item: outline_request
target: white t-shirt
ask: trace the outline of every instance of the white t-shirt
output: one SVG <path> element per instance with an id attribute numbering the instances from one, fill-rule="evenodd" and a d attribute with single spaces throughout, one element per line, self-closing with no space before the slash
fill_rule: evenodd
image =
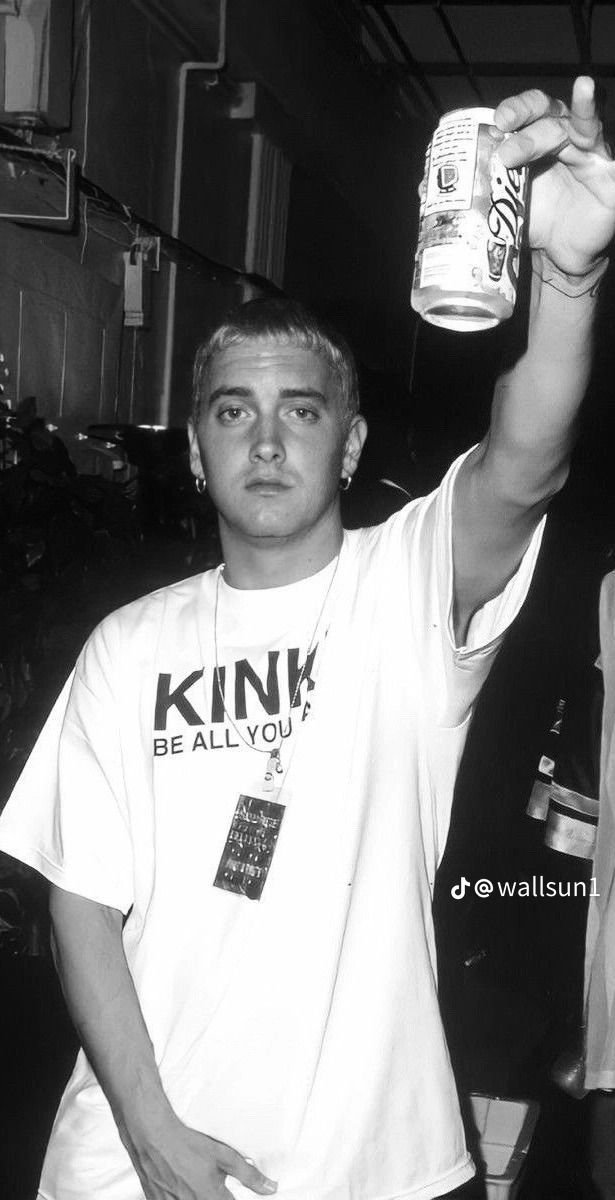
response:
<path id="1" fill-rule="evenodd" d="M 240 591 L 219 583 L 218 650 L 226 713 L 214 684 L 213 620 L 217 571 L 163 589 L 110 615 L 91 636 L 0 821 L 0 845 L 62 887 L 128 913 L 123 940 L 165 1090 L 182 1121 L 238 1149 L 279 1184 L 279 1200 L 427 1200 L 459 1185 L 472 1175 L 438 1008 L 431 901 L 435 873 L 447 836 L 453 785 L 474 701 L 506 628 L 525 597 L 540 542 L 539 528 L 516 576 L 473 620 L 466 647 L 455 649 L 451 628 L 452 587 L 451 498 L 456 463 L 437 492 L 404 508 L 382 526 L 346 533 L 339 563 L 298 584 L 261 591 Z M 56 1118 L 40 1185 L 44 1200 L 142 1200 L 142 1191 L 95 1077 L 81 1052 Z M 244 837 L 251 824 L 234 819 L 240 795 L 257 796 L 267 756 L 245 745 L 238 734 L 265 750 L 281 730 L 284 816 L 257 828 L 261 851 L 272 829 L 279 834 L 259 901 L 215 885 L 225 870 L 236 880 L 253 865 Z M 290 705 L 329 583 L 330 589 L 310 660 L 291 712 Z M 229 1177 L 228 1188 L 241 1200 L 254 1195 Z"/>

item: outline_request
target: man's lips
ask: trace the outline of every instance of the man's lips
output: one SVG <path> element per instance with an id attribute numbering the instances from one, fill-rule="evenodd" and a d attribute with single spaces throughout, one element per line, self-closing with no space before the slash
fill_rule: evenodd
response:
<path id="1" fill-rule="evenodd" d="M 274 492 L 281 490 L 286 490 L 291 485 L 277 478 L 258 477 L 258 478 L 250 480 L 245 485 L 247 490 L 268 491 Z"/>

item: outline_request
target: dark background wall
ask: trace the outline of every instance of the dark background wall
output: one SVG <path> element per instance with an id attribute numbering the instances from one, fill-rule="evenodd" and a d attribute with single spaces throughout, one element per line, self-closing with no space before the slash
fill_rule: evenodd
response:
<path id="1" fill-rule="evenodd" d="M 75 448 L 74 435 L 96 420 L 182 425 L 186 417 L 191 358 L 204 329 L 235 301 L 275 284 L 334 318 L 359 351 L 372 436 L 362 473 L 394 476 L 412 491 L 431 486 L 452 455 L 484 431 L 493 378 L 511 337 L 510 328 L 465 339 L 417 324 L 408 304 L 416 224 L 416 190 L 431 123 L 403 110 L 392 73 L 379 72 L 359 49 L 353 6 L 314 0 L 238 0 L 74 0 L 72 61 L 60 62 L 62 78 L 70 85 L 70 127 L 58 133 L 34 132 L 35 147 L 74 147 L 82 180 L 73 230 L 61 233 L 0 222 L 5 251 L 0 269 L 0 345 L 10 373 L 5 392 L 13 404 L 30 394 Z M 159 269 L 144 269 L 150 297 L 144 325 L 123 325 L 124 253 L 155 226 L 161 238 Z M 610 431 L 609 405 L 596 398 L 601 422 L 586 474 L 595 481 L 595 451 L 600 459 Z M 604 397 L 609 387 L 610 361 L 604 361 L 594 391 Z M 266 160 L 259 174 L 254 168 L 257 142 Z M 71 0 L 51 0 L 67 11 Z M 185 63 L 210 64 L 199 71 Z"/>
<path id="2" fill-rule="evenodd" d="M 112 420 L 178 424 L 184 421 L 190 361 L 203 329 L 234 301 L 259 289 L 239 274 L 254 271 L 338 319 L 370 368 L 406 374 L 413 321 L 408 302 L 419 165 L 429 130 L 412 127 L 398 110 L 394 90 L 369 69 L 333 7 L 318 0 L 230 0 L 227 7 L 216 1 L 175 0 L 165 15 L 181 17 L 181 37 L 159 22 L 160 5 L 128 0 L 74 0 L 73 61 L 60 64 L 71 85 L 71 126 L 58 134 L 35 132 L 33 142 L 38 148 L 74 147 L 81 177 L 90 184 L 79 195 L 74 229 L 66 233 L 2 223 L 3 235 L 22 265 L 17 303 L 30 312 L 43 291 L 50 323 L 30 320 L 20 325 L 9 315 L 15 300 L 0 308 L 0 344 L 11 372 L 7 394 L 14 402 L 36 393 L 46 416 L 72 436 L 93 421 Z M 145 327 L 122 327 L 123 256 L 149 222 L 163 234 L 159 270 L 146 270 L 151 310 Z M 272 179 L 284 192 L 270 206 L 280 214 L 274 237 L 278 268 L 267 261 L 267 245 L 248 251 L 249 205 L 271 201 Z M 253 158 L 255 136 L 276 156 L 276 169 L 255 182 Z M 107 293 L 104 314 L 99 301 L 74 313 L 73 297 L 101 292 Z M 98 337 L 84 337 L 91 350 L 73 369 L 82 330 L 94 323 Z M 216 64 L 222 43 L 224 63 L 218 69 L 180 70 L 186 61 Z M 75 337 L 57 342 L 70 310 Z M 46 279 L 64 279 L 60 294 L 41 283 L 41 263 Z"/>

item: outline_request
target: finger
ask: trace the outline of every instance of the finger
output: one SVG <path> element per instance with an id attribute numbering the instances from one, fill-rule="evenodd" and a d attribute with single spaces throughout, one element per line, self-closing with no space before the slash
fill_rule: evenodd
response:
<path id="1" fill-rule="evenodd" d="M 240 1154 L 229 1147 L 225 1146 L 223 1152 L 219 1156 L 219 1164 L 221 1168 L 251 1190 L 261 1195 L 271 1195 L 277 1191 L 277 1183 L 263 1174 L 252 1161 L 245 1158 Z"/>
<path id="2" fill-rule="evenodd" d="M 508 168 L 527 165 L 547 157 L 557 157 L 572 143 L 568 120 L 547 117 L 536 121 L 529 127 L 510 134 L 504 142 L 498 145 L 497 154 L 503 165 Z"/>
<path id="3" fill-rule="evenodd" d="M 574 82 L 570 111 L 561 100 L 550 97 L 536 88 L 504 101 L 496 109 L 494 119 L 498 128 L 509 134 L 506 144 L 508 149 L 501 157 L 506 166 L 517 166 L 535 161 L 541 157 L 561 155 L 569 143 L 582 150 L 591 150 L 605 157 L 612 157 L 603 137 L 601 123 L 596 110 L 594 80 L 587 76 L 580 76 Z M 567 154 L 565 161 L 572 160 L 576 163 L 576 156 Z M 524 140 L 521 131 L 532 141 Z"/>
<path id="4" fill-rule="evenodd" d="M 604 145 L 602 134 L 602 124 L 597 112 L 594 80 L 587 76 L 580 76 L 574 81 L 570 111 L 570 123 L 571 135 L 576 144 L 594 148 L 599 144 Z"/>
<path id="5" fill-rule="evenodd" d="M 558 120 L 548 118 L 542 121 L 535 122 L 532 126 L 509 135 L 497 148 L 497 154 L 504 167 L 511 168 L 529 165 L 536 162 L 556 158 L 570 167 L 578 169 L 586 169 L 592 163 L 603 159 L 612 160 L 612 155 L 602 136 L 600 128 L 598 137 L 586 138 L 573 129 L 569 118 Z"/>
<path id="6" fill-rule="evenodd" d="M 561 117 L 568 114 L 568 110 L 563 101 L 549 96 L 545 93 L 538 89 L 530 89 L 515 96 L 507 98 L 500 103 L 495 110 L 494 123 L 502 132 L 510 132 L 525 126 L 544 117 Z"/>
<path id="7" fill-rule="evenodd" d="M 578 123 L 581 128 L 585 127 L 589 124 L 594 124 L 597 128 L 600 124 L 596 108 L 595 89 L 594 79 L 587 76 L 579 76 L 574 80 L 570 110 L 571 119 L 574 124 Z"/>

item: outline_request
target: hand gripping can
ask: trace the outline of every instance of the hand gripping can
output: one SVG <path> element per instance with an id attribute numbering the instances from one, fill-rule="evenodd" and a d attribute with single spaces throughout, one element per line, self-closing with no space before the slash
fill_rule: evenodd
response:
<path id="1" fill-rule="evenodd" d="M 472 331 L 490 328 L 512 315 L 516 297 L 520 245 L 526 211 L 528 169 L 503 167 L 497 152 L 504 136 L 493 126 L 494 110 L 486 108 L 458 109 L 443 116 L 427 149 L 419 218 L 419 232 L 411 300 L 412 307 L 428 322 L 458 331 Z"/>

